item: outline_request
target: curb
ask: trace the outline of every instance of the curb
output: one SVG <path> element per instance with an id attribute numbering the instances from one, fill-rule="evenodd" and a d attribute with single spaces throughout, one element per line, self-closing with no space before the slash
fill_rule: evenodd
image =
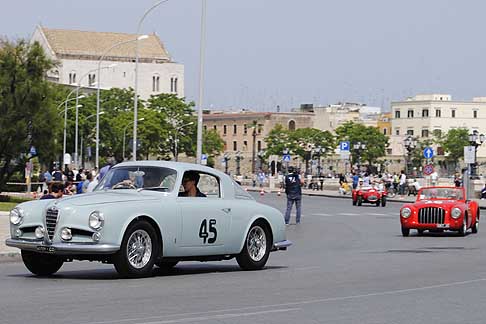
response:
<path id="1" fill-rule="evenodd" d="M 22 260 L 21 256 L 20 251 L 18 252 L 0 252 L 0 263 L 17 262 L 21 262 Z"/>

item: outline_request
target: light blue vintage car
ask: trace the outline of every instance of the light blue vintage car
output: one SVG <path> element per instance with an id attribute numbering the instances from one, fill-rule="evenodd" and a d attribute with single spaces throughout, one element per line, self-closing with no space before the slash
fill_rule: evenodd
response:
<path id="1" fill-rule="evenodd" d="M 94 192 L 55 200 L 40 200 L 21 203 L 10 212 L 11 238 L 6 240 L 6 245 L 20 248 L 25 266 L 36 275 L 50 275 L 58 271 L 65 262 L 76 260 L 89 260 L 113 263 L 119 274 L 125 277 L 143 277 L 151 274 L 154 264 L 164 269 L 172 268 L 180 261 L 215 261 L 235 258 L 242 269 L 253 270 L 264 268 L 271 251 L 284 250 L 292 243 L 286 239 L 283 215 L 278 210 L 257 202 L 227 175 L 209 167 L 186 163 L 155 161 L 138 161 L 118 164 L 111 169 L 97 186 Z"/>

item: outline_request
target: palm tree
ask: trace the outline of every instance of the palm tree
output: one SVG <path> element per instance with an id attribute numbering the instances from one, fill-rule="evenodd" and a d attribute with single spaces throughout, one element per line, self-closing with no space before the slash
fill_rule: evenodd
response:
<path id="1" fill-rule="evenodd" d="M 256 153 L 256 135 L 262 131 L 262 125 L 257 123 L 259 122 L 256 120 L 254 120 L 251 125 L 252 131 L 253 142 L 252 153 L 252 174 L 255 174 Z"/>

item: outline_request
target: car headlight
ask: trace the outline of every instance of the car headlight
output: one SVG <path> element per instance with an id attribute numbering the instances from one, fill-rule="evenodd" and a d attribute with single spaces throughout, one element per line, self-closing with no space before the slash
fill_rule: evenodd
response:
<path id="1" fill-rule="evenodd" d="M 462 212 L 459 208 L 455 207 L 456 208 L 452 208 L 451 212 L 451 216 L 455 219 L 459 218 L 461 216 Z"/>
<path id="2" fill-rule="evenodd" d="M 103 214 L 98 211 L 95 211 L 91 213 L 89 217 L 89 225 L 92 229 L 99 230 L 103 227 L 104 223 L 104 219 Z"/>
<path id="3" fill-rule="evenodd" d="M 68 241 L 72 239 L 72 234 L 71 229 L 66 227 L 61 230 L 61 239 L 65 241 Z"/>
<path id="4" fill-rule="evenodd" d="M 406 207 L 401 210 L 401 215 L 403 218 L 407 218 L 410 217 L 411 213 L 411 209 Z"/>
<path id="5" fill-rule="evenodd" d="M 20 225 L 23 221 L 24 216 L 24 212 L 21 208 L 17 207 L 14 207 L 10 212 L 10 220 L 11 224 L 16 225 Z"/>

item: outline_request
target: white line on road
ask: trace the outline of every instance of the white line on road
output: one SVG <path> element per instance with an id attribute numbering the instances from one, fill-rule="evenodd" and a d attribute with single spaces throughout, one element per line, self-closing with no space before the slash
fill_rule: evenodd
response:
<path id="1" fill-rule="evenodd" d="M 348 300 L 359 299 L 371 297 L 375 297 L 393 295 L 397 295 L 441 288 L 447 288 L 477 283 L 481 283 L 486 281 L 486 278 L 481 278 L 465 281 L 453 282 L 441 284 L 412 288 L 386 291 L 366 294 L 352 295 L 348 296 L 313 299 L 284 303 L 242 307 L 240 308 L 233 308 L 194 313 L 163 315 L 142 318 L 122 319 L 109 321 L 95 322 L 88 322 L 83 324 L 104 324 L 128 322 L 143 321 L 165 317 L 201 315 L 216 313 L 233 312 L 237 311 L 254 310 L 269 308 L 273 308 L 305 305 Z M 155 322 L 158 323 L 173 323 L 171 322 Z M 273 310 L 276 311 L 284 311 L 282 310 Z"/>

